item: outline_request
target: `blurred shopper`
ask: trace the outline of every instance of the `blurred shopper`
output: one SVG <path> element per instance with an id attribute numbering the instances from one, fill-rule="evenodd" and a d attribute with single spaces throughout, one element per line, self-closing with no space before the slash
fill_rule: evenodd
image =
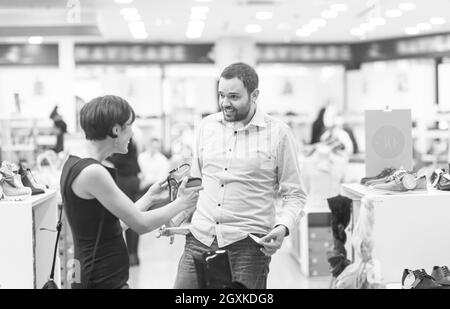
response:
<path id="1" fill-rule="evenodd" d="M 319 110 L 318 116 L 313 123 L 312 128 L 311 144 L 319 143 L 321 135 L 325 132 L 326 128 L 324 122 L 324 116 L 326 109 L 327 108 L 323 107 Z"/>
<path id="2" fill-rule="evenodd" d="M 139 154 L 138 159 L 139 165 L 141 168 L 141 189 L 146 189 L 158 181 L 166 178 L 170 169 L 169 161 L 166 156 L 162 153 L 162 145 L 161 141 L 157 138 L 150 138 L 146 146 L 145 147 L 145 151 Z"/>
<path id="3" fill-rule="evenodd" d="M 132 138 L 128 145 L 128 152 L 125 154 L 115 154 L 108 158 L 108 159 L 114 166 L 117 170 L 117 186 L 127 195 L 129 199 L 135 203 L 139 197 L 140 181 L 138 176 L 141 171 L 138 162 L 137 146 L 134 140 Z M 125 230 L 127 248 L 128 248 L 130 266 L 139 265 L 138 250 L 139 235 L 131 229 Z"/>
<path id="4" fill-rule="evenodd" d="M 64 150 L 64 134 L 67 133 L 67 125 L 58 111 L 58 106 L 55 106 L 50 115 L 50 117 L 53 121 L 57 139 L 55 147 L 52 149 L 57 153 L 58 153 Z"/>
<path id="5" fill-rule="evenodd" d="M 129 275 L 129 259 L 122 233 L 121 220 L 124 228 L 128 226 L 138 233 L 145 233 L 158 228 L 183 210 L 195 207 L 201 187 L 186 188 L 187 178 L 181 185 L 177 199 L 165 207 L 149 211 L 160 193 L 165 190 L 162 182 L 154 184 L 135 204 L 116 184 L 116 170 L 108 168 L 100 163 L 115 153 L 125 154 L 128 150 L 128 145 L 133 134 L 131 126 L 135 118 L 134 111 L 124 99 L 116 96 L 104 96 L 93 99 L 80 110 L 80 121 L 87 140 L 85 147 L 81 147 L 76 155 L 70 155 L 63 168 L 61 179 L 61 191 L 66 215 L 72 231 L 75 252 L 74 256 L 80 265 L 80 282 L 74 282 L 71 288 L 126 288 Z"/>
<path id="6" fill-rule="evenodd" d="M 289 127 L 281 121 L 265 114 L 256 103 L 258 96 L 258 75 L 252 67 L 243 63 L 236 63 L 225 68 L 220 77 L 218 89 L 222 112 L 211 115 L 202 120 L 198 131 L 191 172 L 192 176 L 202 177 L 205 190 L 200 196 L 197 207 L 191 222 L 190 233 L 186 235 L 185 249 L 180 261 L 174 288 L 197 288 L 203 284 L 198 279 L 200 273 L 196 271 L 195 263 L 209 250 L 226 249 L 230 258 L 233 279 L 249 288 L 266 288 L 267 278 L 271 257 L 281 246 L 284 239 L 294 227 L 301 214 L 305 200 L 305 196 L 300 179 L 300 173 L 295 139 Z M 278 217 L 275 215 L 276 193 L 282 198 L 283 207 Z M 251 234 L 261 238 L 253 241 Z"/>

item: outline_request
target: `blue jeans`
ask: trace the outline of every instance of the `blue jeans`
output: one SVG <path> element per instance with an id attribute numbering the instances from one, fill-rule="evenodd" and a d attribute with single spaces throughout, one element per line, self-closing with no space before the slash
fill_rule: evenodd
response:
<path id="1" fill-rule="evenodd" d="M 237 281 L 243 284 L 248 288 L 253 289 L 266 289 L 267 285 L 267 277 L 269 270 L 269 265 L 271 258 L 263 254 L 257 244 L 249 237 L 229 245 L 221 248 L 228 251 L 232 272 L 233 281 Z M 204 252 L 218 249 L 219 250 L 216 238 L 210 247 L 205 245 L 196 239 L 190 232 L 186 237 L 185 249 L 179 263 L 177 276 L 174 287 L 176 289 L 199 289 L 198 276 L 194 262 L 194 258 L 201 259 Z"/>

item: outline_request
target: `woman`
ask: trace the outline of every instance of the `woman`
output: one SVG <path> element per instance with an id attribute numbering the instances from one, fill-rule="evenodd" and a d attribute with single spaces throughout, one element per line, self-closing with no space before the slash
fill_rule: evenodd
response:
<path id="1" fill-rule="evenodd" d="M 129 260 L 126 246 L 122 234 L 122 223 L 140 234 L 154 230 L 163 225 L 180 212 L 195 206 L 202 187 L 185 188 L 187 179 L 183 180 L 176 200 L 164 207 L 148 211 L 157 200 L 157 196 L 165 190 L 161 182 L 153 185 L 135 204 L 120 190 L 115 181 L 115 170 L 102 165 L 101 162 L 114 153 L 126 153 L 128 144 L 133 134 L 131 126 L 135 117 L 134 111 L 124 99 L 111 95 L 95 98 L 80 110 L 80 124 L 86 136 L 87 144 L 77 155 L 70 155 L 63 168 L 61 179 L 61 189 L 66 215 L 73 234 L 75 257 L 80 265 L 80 282 L 74 282 L 71 288 L 128 288 Z"/>

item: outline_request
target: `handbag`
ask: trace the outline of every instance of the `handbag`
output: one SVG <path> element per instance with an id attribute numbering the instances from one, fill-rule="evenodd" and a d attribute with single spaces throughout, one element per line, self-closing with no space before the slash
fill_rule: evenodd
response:
<path id="1" fill-rule="evenodd" d="M 60 212 L 59 217 L 57 224 L 57 235 L 54 248 L 52 266 L 49 278 L 47 282 L 43 285 L 42 289 L 60 289 L 54 280 L 54 275 L 55 265 L 60 234 L 62 227 L 62 218 L 63 208 L 65 201 L 64 194 L 62 194 L 63 201 Z M 86 280 L 86 284 L 85 288 L 88 288 L 89 281 L 92 273 L 94 269 L 95 258 L 98 245 L 100 239 L 101 233 L 103 227 L 105 211 L 102 209 L 101 217 L 99 227 L 97 231 L 96 240 L 93 252 L 93 260 L 91 269 L 89 273 L 88 279 Z M 79 161 L 73 165 L 70 169 L 68 173 L 69 175 L 73 168 Z M 64 190 L 66 182 L 65 180 L 61 186 Z"/>

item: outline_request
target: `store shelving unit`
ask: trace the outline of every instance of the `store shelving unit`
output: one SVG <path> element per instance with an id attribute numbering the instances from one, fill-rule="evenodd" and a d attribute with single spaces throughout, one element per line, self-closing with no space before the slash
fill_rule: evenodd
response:
<path id="1" fill-rule="evenodd" d="M 45 194 L 33 196 L 23 201 L 0 201 L 0 288 L 7 289 L 12 289 L 16 288 L 25 289 L 41 288 L 47 280 L 51 270 L 56 233 L 47 230 L 55 230 L 58 218 L 57 199 L 56 191 L 52 190 L 47 190 Z M 60 282 L 60 277 L 59 258 L 57 258 L 55 272 L 55 283 Z"/>

